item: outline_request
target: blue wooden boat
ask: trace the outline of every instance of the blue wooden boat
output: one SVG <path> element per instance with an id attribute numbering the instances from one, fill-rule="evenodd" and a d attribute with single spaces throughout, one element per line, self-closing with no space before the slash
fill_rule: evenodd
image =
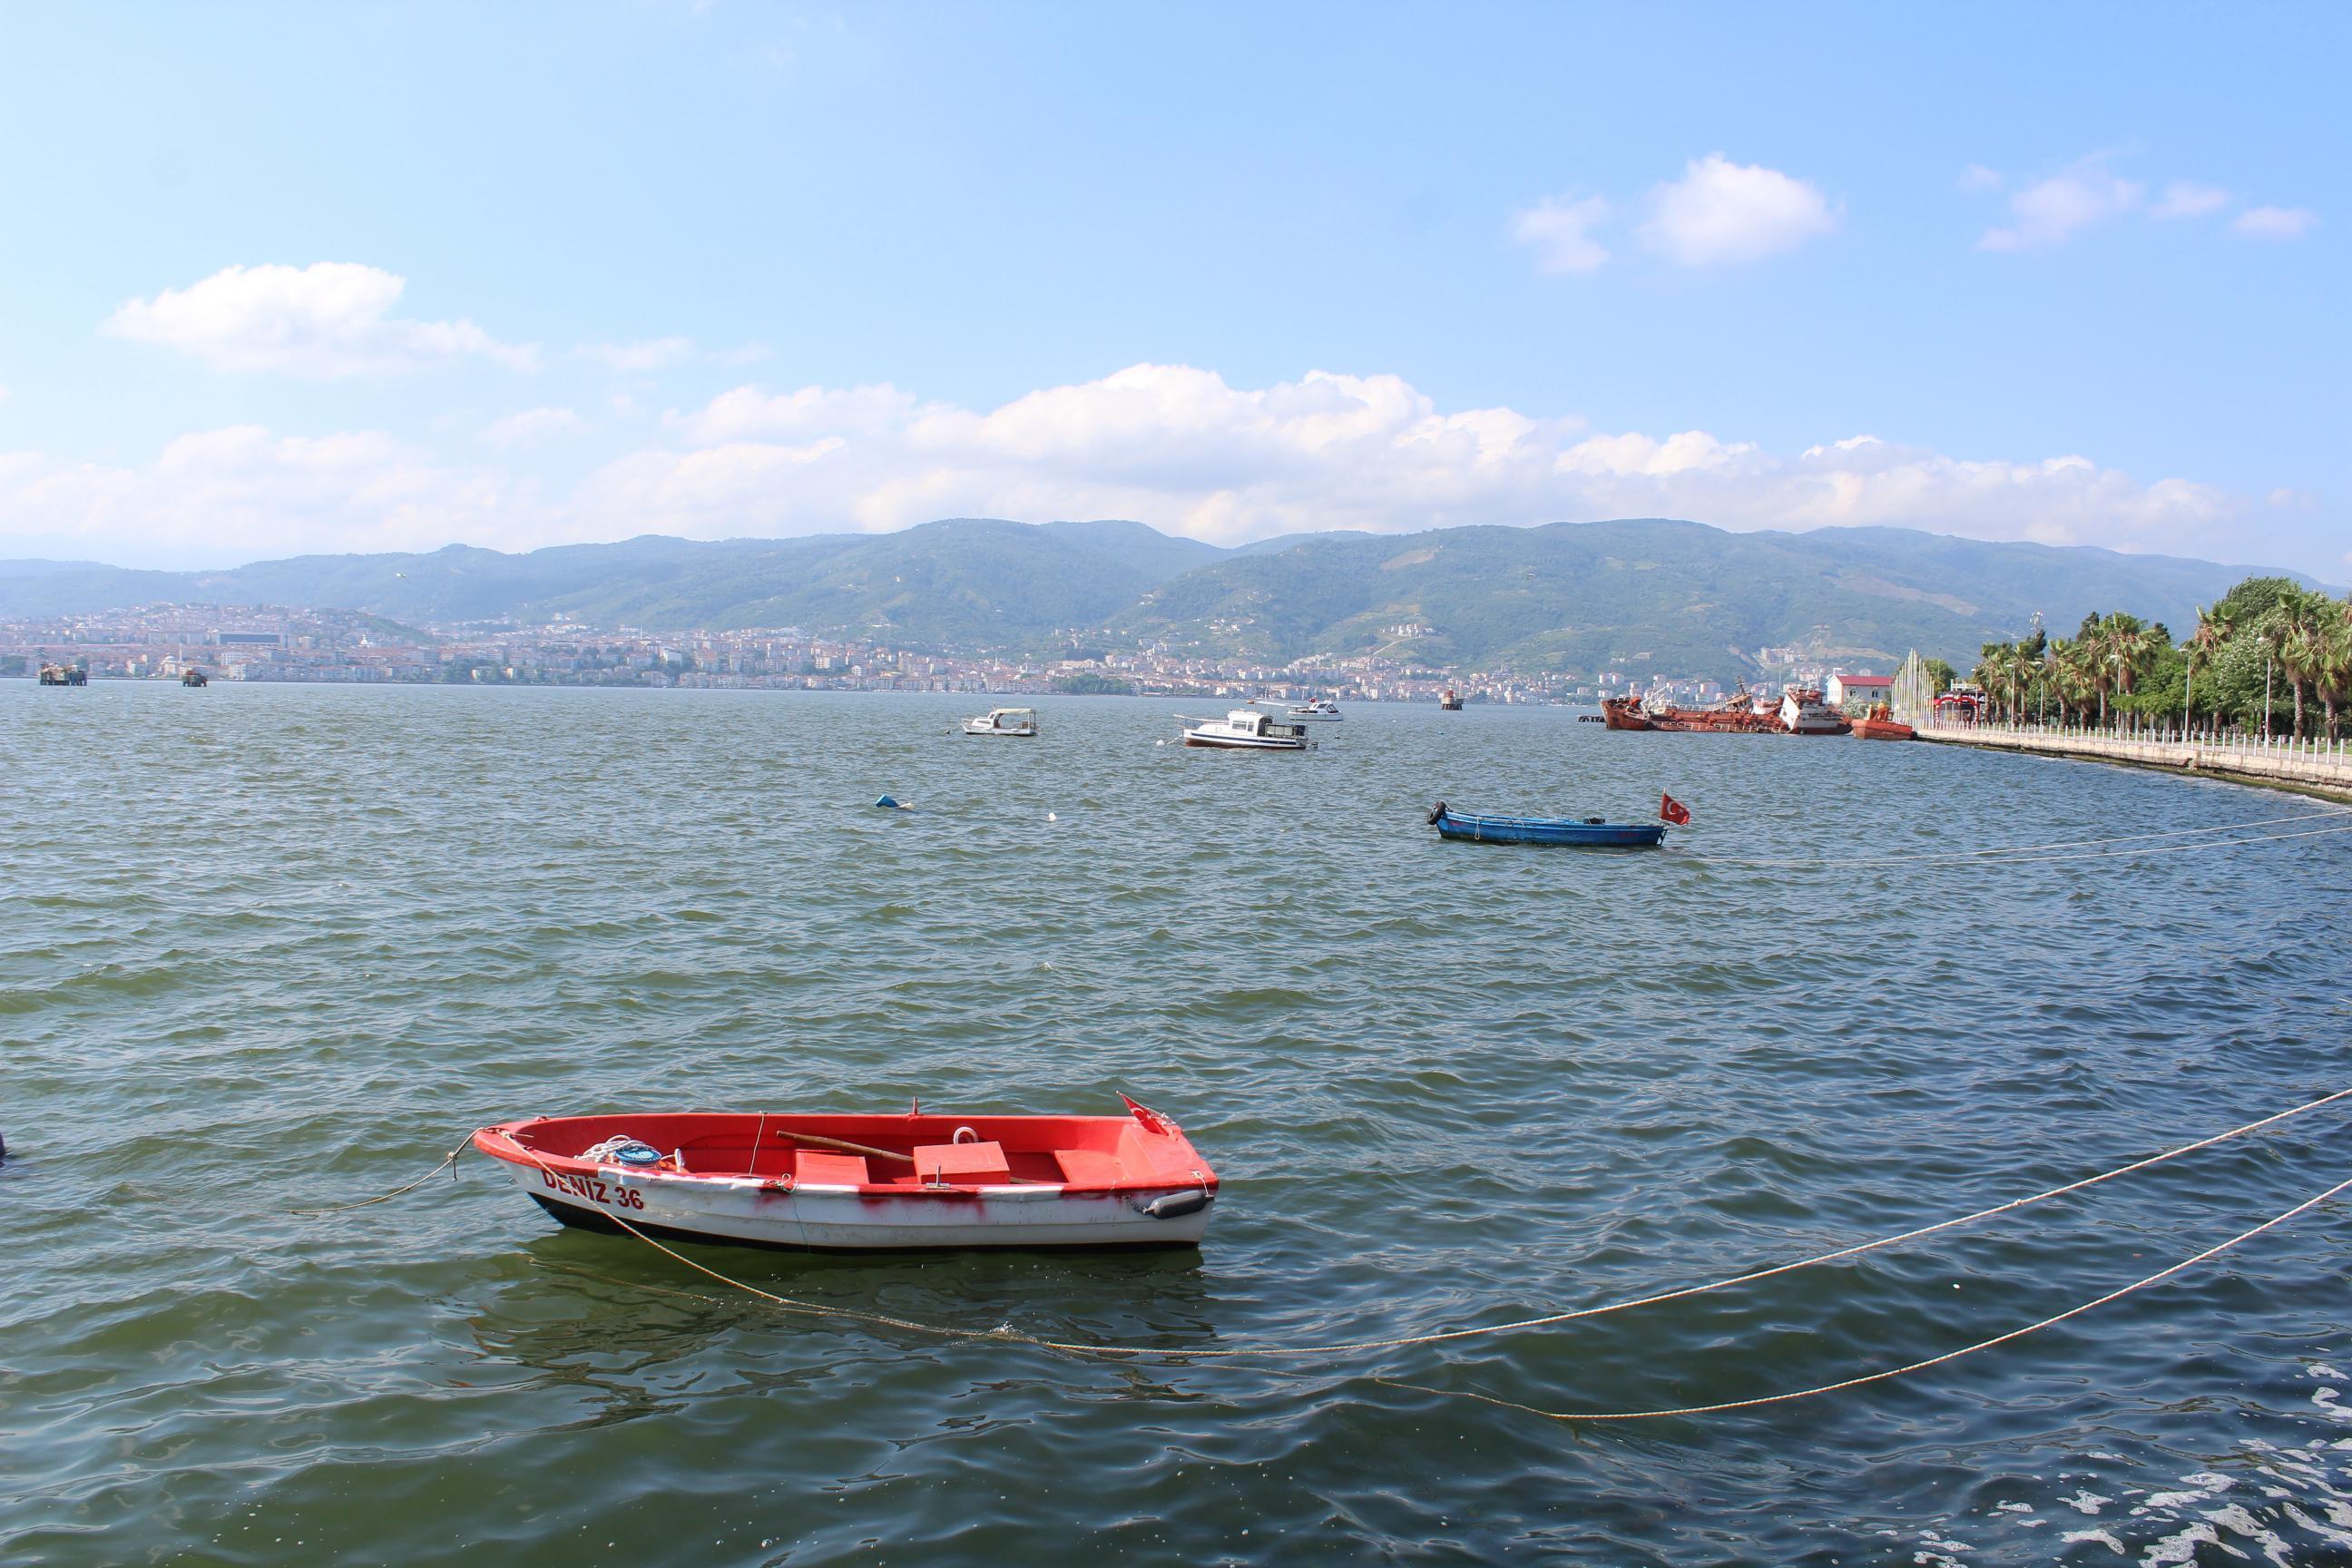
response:
<path id="1" fill-rule="evenodd" d="M 1654 847 L 1662 843 L 1667 829 L 1664 824 L 1612 824 L 1599 817 L 1578 820 L 1490 816 L 1454 812 L 1442 800 L 1429 812 L 1428 820 L 1447 839 L 1476 842 L 1610 847 Z"/>

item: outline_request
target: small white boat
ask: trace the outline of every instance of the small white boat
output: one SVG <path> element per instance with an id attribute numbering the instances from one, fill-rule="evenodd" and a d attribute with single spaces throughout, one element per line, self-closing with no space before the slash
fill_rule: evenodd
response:
<path id="1" fill-rule="evenodd" d="M 1179 715 L 1179 722 L 1184 725 L 1183 742 L 1188 746 L 1221 749 L 1295 751 L 1308 748 L 1305 726 L 1251 707 L 1231 710 L 1223 721 Z"/>
<path id="2" fill-rule="evenodd" d="M 1116 1116 L 994 1116 L 662 1113 L 529 1119 L 478 1129 L 473 1145 L 505 1164 L 520 1189 L 564 1225 L 673 1239 L 818 1249 L 1198 1246 L 1217 1193 L 1219 1178 L 1174 1122 L 1122 1096 L 1127 1113 Z"/>
<path id="3" fill-rule="evenodd" d="M 1334 722 L 1342 721 L 1343 717 L 1336 700 L 1326 698 L 1289 708 L 1286 716 L 1291 721 L 1308 722 Z"/>
<path id="4" fill-rule="evenodd" d="M 1040 731 L 1035 710 L 1026 708 L 1000 708 L 991 710 L 986 715 L 963 721 L 962 732 L 968 735 L 992 735 L 1023 737 L 1035 737 Z"/>

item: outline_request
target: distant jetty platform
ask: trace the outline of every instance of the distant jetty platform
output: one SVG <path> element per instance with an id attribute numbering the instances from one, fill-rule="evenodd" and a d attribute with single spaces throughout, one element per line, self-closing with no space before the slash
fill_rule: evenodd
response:
<path id="1" fill-rule="evenodd" d="M 2136 737 L 2067 729 L 1927 723 L 1917 727 L 1918 739 L 1934 742 L 2046 754 L 2211 775 L 2352 800 L 2352 746 L 2339 741 L 2304 739 Z"/>

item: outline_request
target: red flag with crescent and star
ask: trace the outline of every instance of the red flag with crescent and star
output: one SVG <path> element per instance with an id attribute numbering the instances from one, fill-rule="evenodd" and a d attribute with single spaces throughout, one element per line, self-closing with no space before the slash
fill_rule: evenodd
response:
<path id="1" fill-rule="evenodd" d="M 1669 794 L 1662 793 L 1658 815 L 1664 821 L 1673 825 L 1687 825 L 1691 820 L 1691 815 L 1687 807 L 1676 801 Z"/>

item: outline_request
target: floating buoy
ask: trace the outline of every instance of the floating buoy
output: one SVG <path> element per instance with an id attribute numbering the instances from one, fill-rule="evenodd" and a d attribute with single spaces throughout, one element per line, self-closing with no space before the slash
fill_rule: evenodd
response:
<path id="1" fill-rule="evenodd" d="M 887 793 L 877 798 L 873 805 L 877 808 L 905 811 L 912 808 L 902 804 Z"/>
<path id="2" fill-rule="evenodd" d="M 1055 813 L 1049 811 L 1047 815 L 1047 819 L 1050 824 L 1058 820 Z"/>

